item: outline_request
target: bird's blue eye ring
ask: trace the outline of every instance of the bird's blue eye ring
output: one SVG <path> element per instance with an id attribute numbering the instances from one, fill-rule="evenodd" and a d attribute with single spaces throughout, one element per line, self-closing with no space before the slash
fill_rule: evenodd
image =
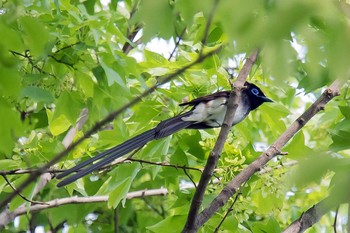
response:
<path id="1" fill-rule="evenodd" d="M 254 87 L 251 91 L 254 95 L 258 95 L 259 94 L 259 90 L 255 88 Z"/>

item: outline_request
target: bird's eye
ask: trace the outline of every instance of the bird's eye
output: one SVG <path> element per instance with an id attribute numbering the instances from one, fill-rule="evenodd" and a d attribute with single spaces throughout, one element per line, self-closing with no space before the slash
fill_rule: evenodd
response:
<path id="1" fill-rule="evenodd" d="M 251 91 L 254 95 L 258 95 L 259 94 L 259 90 L 255 88 L 251 89 Z"/>

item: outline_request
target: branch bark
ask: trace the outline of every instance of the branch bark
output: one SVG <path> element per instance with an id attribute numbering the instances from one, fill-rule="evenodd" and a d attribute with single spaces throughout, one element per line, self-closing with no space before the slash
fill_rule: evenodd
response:
<path id="1" fill-rule="evenodd" d="M 244 183 L 256 172 L 260 170 L 264 165 L 274 157 L 279 154 L 282 148 L 304 125 L 317 113 L 321 110 L 323 110 L 325 105 L 334 97 L 339 95 L 341 83 L 338 79 L 332 83 L 330 87 L 324 91 L 322 95 L 297 119 L 294 122 L 271 146 L 254 161 L 234 178 L 231 182 L 226 185 L 218 196 L 210 203 L 208 207 L 203 210 L 199 215 L 197 220 L 194 225 L 192 232 L 195 232 L 216 213 L 216 211 L 226 203 L 237 191 L 241 186 Z"/>
<path id="2" fill-rule="evenodd" d="M 304 231 L 312 226 L 320 220 L 320 218 L 328 212 L 332 210 L 335 206 L 339 205 L 341 203 L 336 203 L 333 197 L 330 196 L 315 205 L 310 208 L 305 212 L 295 221 L 286 228 L 283 232 L 284 233 L 299 233 L 304 232 Z"/>
<path id="3" fill-rule="evenodd" d="M 254 51 L 249 57 L 246 61 L 238 77 L 233 86 L 228 103 L 227 110 L 223 124 L 219 135 L 216 143 L 208 158 L 207 163 L 204 169 L 195 193 L 192 200 L 187 220 L 184 228 L 182 232 L 196 232 L 198 228 L 195 223 L 196 223 L 200 206 L 201 206 L 205 191 L 208 184 L 213 174 L 220 156 L 225 142 L 232 125 L 234 116 L 239 102 L 241 98 L 241 94 L 243 86 L 248 75 L 252 67 L 256 60 L 258 55 L 258 51 Z"/>
<path id="4" fill-rule="evenodd" d="M 28 207 L 23 205 L 12 212 L 7 211 L 3 211 L 0 215 L 0 230 L 4 228 L 7 224 L 13 221 L 15 217 L 29 213 L 33 213 L 63 205 L 72 204 L 92 203 L 103 202 L 108 202 L 108 196 L 101 196 L 83 197 L 79 197 L 76 196 L 72 197 L 52 200 L 44 203 L 46 204 L 40 204 L 34 205 L 28 208 Z M 168 190 L 165 188 L 159 188 L 161 189 L 145 190 L 137 191 L 128 193 L 126 197 L 127 199 L 140 198 L 147 196 L 163 196 L 168 194 Z"/>

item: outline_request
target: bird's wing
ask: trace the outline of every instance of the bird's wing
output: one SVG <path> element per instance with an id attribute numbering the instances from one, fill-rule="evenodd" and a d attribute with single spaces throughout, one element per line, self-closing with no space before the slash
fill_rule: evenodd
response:
<path id="1" fill-rule="evenodd" d="M 195 99 L 188 102 L 182 103 L 178 105 L 180 106 L 194 106 L 199 104 L 200 103 L 205 103 L 221 97 L 228 98 L 229 98 L 230 92 L 228 91 L 220 91 L 222 92 L 217 92 L 209 95 L 200 97 Z"/>

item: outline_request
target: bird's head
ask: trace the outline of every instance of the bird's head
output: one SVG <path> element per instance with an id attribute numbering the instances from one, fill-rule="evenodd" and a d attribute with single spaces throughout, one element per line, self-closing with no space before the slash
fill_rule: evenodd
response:
<path id="1" fill-rule="evenodd" d="M 246 93 L 249 99 L 251 106 L 251 110 L 253 110 L 255 109 L 265 102 L 273 102 L 273 101 L 264 95 L 260 88 L 253 84 L 248 82 L 245 82 L 246 90 L 245 88 L 244 93 Z"/>

